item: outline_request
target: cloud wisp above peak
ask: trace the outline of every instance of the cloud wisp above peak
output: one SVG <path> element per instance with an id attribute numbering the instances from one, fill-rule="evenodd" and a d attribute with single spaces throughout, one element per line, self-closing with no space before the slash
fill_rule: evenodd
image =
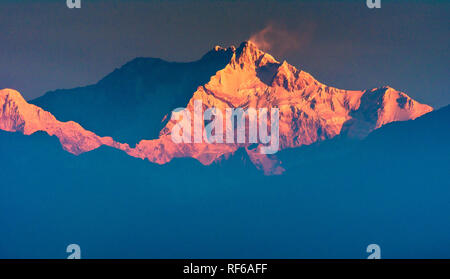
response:
<path id="1" fill-rule="evenodd" d="M 297 30 L 293 30 L 281 25 L 270 22 L 262 29 L 252 34 L 248 40 L 252 42 L 260 49 L 266 52 L 268 52 L 277 56 L 283 56 L 289 53 L 297 51 L 310 42 L 314 29 L 312 25 L 309 26 L 301 31 Z"/>

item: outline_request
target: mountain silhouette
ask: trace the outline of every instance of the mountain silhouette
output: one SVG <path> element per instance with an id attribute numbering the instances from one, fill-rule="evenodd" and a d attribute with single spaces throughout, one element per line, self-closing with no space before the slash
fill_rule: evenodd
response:
<path id="1" fill-rule="evenodd" d="M 224 67 L 229 62 L 232 52 L 217 48 L 205 54 L 199 61 L 185 63 L 169 62 L 154 58 L 136 58 L 108 75 L 96 84 L 78 88 L 52 91 L 30 102 L 50 112 L 58 119 L 62 121 L 75 121 L 87 129 L 101 136 L 109 136 L 120 142 L 126 142 L 133 146 L 143 139 L 151 139 L 158 138 L 160 130 L 164 125 L 164 116 L 169 115 L 174 108 L 184 107 L 197 87 L 207 82 L 211 76 Z"/>
<path id="2" fill-rule="evenodd" d="M 28 135 L 38 131 L 44 131 L 51 135 L 56 135 L 66 150 L 77 155 L 106 145 L 125 151 L 128 155 L 164 165 L 175 158 L 193 157 L 205 165 L 216 163 L 242 149 L 246 151 L 249 160 L 267 175 L 281 174 L 286 170 L 276 155 L 261 154 L 265 144 L 239 143 L 175 143 L 170 135 L 176 121 L 170 120 L 171 111 L 179 107 L 186 107 L 186 111 L 194 112 L 195 102 L 201 101 L 203 110 L 215 108 L 225 113 L 226 109 L 277 109 L 279 113 L 279 141 L 276 145 L 277 150 L 293 149 L 340 137 L 363 139 L 372 131 L 392 122 L 410 120 L 432 111 L 431 107 L 417 102 L 404 93 L 387 86 L 370 90 L 356 91 L 342 90 L 327 86 L 319 82 L 306 72 L 298 69 L 285 61 L 281 63 L 269 54 L 262 51 L 252 42 L 244 42 L 238 48 L 232 47 L 226 48 L 216 47 L 198 61 L 189 63 L 171 63 L 156 59 L 136 59 L 110 74 L 95 85 L 75 89 L 50 92 L 28 104 L 15 90 L 4 90 L 0 92 L 2 104 L 0 127 L 7 131 L 18 131 Z M 222 126 L 229 129 L 226 118 Z M 249 139 L 249 130 L 245 129 L 245 137 Z M 202 122 L 201 129 L 205 128 L 207 122 Z"/>
<path id="3" fill-rule="evenodd" d="M 80 244 L 86 258 L 226 258 L 230 257 L 249 258 L 366 258 L 365 248 L 370 242 L 381 245 L 383 258 L 410 258 L 418 255 L 422 258 L 448 258 L 447 240 L 450 229 L 448 218 L 449 175 L 448 166 L 450 133 L 447 127 L 450 119 L 450 105 L 411 121 L 391 123 L 374 131 L 362 141 L 340 137 L 308 146 L 283 150 L 277 154 L 287 170 L 283 176 L 263 176 L 249 160 L 245 150 L 241 149 L 216 163 L 206 167 L 193 158 L 181 158 L 161 165 L 134 158 L 112 147 L 104 146 L 76 156 L 65 151 L 58 146 L 58 139 L 39 131 L 29 136 L 0 130 L 1 207 L 0 257 L 53 258 L 65 258 L 64 249 L 72 241 Z"/>

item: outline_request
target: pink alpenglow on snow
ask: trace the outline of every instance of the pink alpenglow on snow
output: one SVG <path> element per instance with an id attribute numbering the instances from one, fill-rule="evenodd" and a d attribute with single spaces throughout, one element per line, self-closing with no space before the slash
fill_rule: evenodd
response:
<path id="1" fill-rule="evenodd" d="M 218 143 L 237 144 L 242 145 L 259 143 L 263 144 L 260 149 L 260 154 L 273 154 L 277 152 L 279 148 L 279 108 L 270 108 L 270 114 L 268 108 L 260 108 L 256 109 L 251 107 L 245 110 L 241 108 L 226 108 L 224 112 L 218 108 L 209 108 L 203 111 L 203 104 L 201 100 L 195 100 L 193 116 L 189 109 L 180 108 L 172 112 L 171 121 L 178 121 L 171 129 L 171 137 L 173 142 L 178 144 L 193 143 L 203 143 L 214 144 Z M 206 126 L 205 121 L 210 121 Z"/>
<path id="2" fill-rule="evenodd" d="M 319 82 L 306 72 L 300 70 L 284 61 L 280 63 L 275 58 L 259 49 L 252 42 L 244 42 L 237 48 L 229 47 L 233 54 L 228 64 L 194 92 L 184 111 L 194 115 L 197 108 L 206 118 L 199 122 L 189 121 L 192 133 L 178 144 L 172 140 L 172 129 L 176 127 L 181 118 L 174 115 L 161 131 L 159 138 L 143 140 L 133 148 L 126 144 L 116 142 L 110 137 L 100 137 L 74 122 L 60 122 L 52 114 L 26 102 L 18 92 L 10 89 L 0 90 L 0 129 L 30 135 L 38 131 L 43 131 L 59 139 L 64 149 L 76 155 L 93 150 L 104 145 L 122 150 L 131 156 L 148 160 L 155 163 L 164 164 L 177 157 L 193 157 L 205 165 L 224 159 L 242 147 L 257 168 L 263 170 L 266 175 L 280 174 L 284 172 L 281 162 L 276 157 L 276 151 L 303 146 L 333 138 L 340 134 L 350 137 L 363 138 L 371 132 L 390 122 L 414 119 L 433 110 L 430 106 L 418 103 L 404 93 L 389 87 L 360 91 L 352 91 L 333 88 Z M 267 129 L 252 129 L 252 117 L 249 111 L 265 111 L 277 111 L 278 126 L 274 129 L 270 129 L 272 120 L 271 113 L 267 113 Z M 261 139 L 265 134 L 270 137 L 275 134 L 277 141 L 275 152 L 265 152 L 269 142 L 260 140 L 256 144 L 250 139 Z M 239 125 L 235 114 L 226 111 L 244 111 L 244 126 L 232 132 L 227 130 Z M 218 131 L 221 123 L 224 132 L 222 137 Z M 221 47 L 216 47 L 214 51 L 223 51 Z M 230 122 L 235 125 L 227 126 Z"/>

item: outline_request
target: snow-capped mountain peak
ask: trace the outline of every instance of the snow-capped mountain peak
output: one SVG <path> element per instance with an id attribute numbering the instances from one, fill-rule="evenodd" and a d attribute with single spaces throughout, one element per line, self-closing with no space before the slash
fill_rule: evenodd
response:
<path id="1" fill-rule="evenodd" d="M 187 111 L 194 111 L 194 103 L 199 100 L 203 104 L 202 111 L 211 108 L 217 108 L 224 116 L 227 109 L 274 108 L 279 109 L 279 149 L 294 148 L 333 138 L 338 135 L 362 138 L 372 131 L 390 122 L 410 120 L 432 111 L 431 107 L 417 102 L 404 93 L 387 86 L 370 90 L 353 91 L 334 88 L 321 83 L 308 73 L 295 67 L 284 61 L 280 63 L 271 55 L 262 51 L 252 42 L 243 42 L 238 48 L 232 47 L 224 48 L 217 46 L 206 55 L 223 54 L 220 59 L 230 57 L 227 64 L 210 77 L 209 81 L 199 86 L 185 105 Z M 102 145 L 108 145 L 122 150 L 133 156 L 161 164 L 166 163 L 176 157 L 192 157 L 207 165 L 223 158 L 241 148 L 245 148 L 252 162 L 267 174 L 279 174 L 283 172 L 282 166 L 275 155 L 265 155 L 258 152 L 264 145 L 260 142 L 256 148 L 252 144 L 200 143 L 174 143 L 170 135 L 176 121 L 168 121 L 157 139 L 143 139 L 135 148 L 130 148 L 128 144 L 121 144 L 108 137 L 99 137 L 94 133 L 86 130 L 77 122 L 60 122 L 49 112 L 26 102 L 18 92 L 8 89 L 0 91 L 0 129 L 8 131 L 17 131 L 28 135 L 38 131 L 44 131 L 59 138 L 64 148 L 75 155 L 95 149 Z M 119 71 L 97 86 L 102 86 L 123 74 L 128 76 L 132 71 Z M 197 63 L 179 65 L 193 68 L 188 70 L 196 71 Z M 152 67 L 168 67 L 167 63 L 152 63 Z M 83 102 L 82 106 L 89 106 L 89 103 Z M 159 115 L 158 120 L 163 119 L 164 115 Z M 156 93 L 152 98 L 160 98 Z M 47 96 L 50 100 L 56 95 Z M 74 105 L 70 102 L 66 102 L 70 106 Z M 66 108 L 69 112 L 73 107 Z M 67 95 L 57 97 L 62 99 Z M 202 123 L 202 130 L 206 126 Z"/>

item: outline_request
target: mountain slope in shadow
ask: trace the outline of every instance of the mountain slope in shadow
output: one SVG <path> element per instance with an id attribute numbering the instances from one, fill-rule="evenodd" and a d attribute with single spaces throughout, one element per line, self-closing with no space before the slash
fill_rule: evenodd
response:
<path id="1" fill-rule="evenodd" d="M 171 136 L 174 127 L 179 124 L 179 120 L 170 120 L 172 111 L 178 107 L 186 107 L 187 112 L 194 113 L 196 104 L 202 103 L 201 110 L 216 109 L 224 115 L 222 127 L 224 134 L 244 127 L 228 127 L 234 117 L 226 112 L 233 108 L 237 113 L 257 108 L 279 114 L 278 122 L 272 121 L 271 125 L 279 127 L 270 134 L 279 134 L 277 141 L 271 140 L 270 148 L 261 142 L 261 134 L 256 146 L 248 153 L 253 163 L 267 175 L 281 175 L 285 170 L 275 156 L 270 156 L 278 151 L 328 140 L 343 134 L 351 138 L 364 138 L 372 131 L 392 122 L 414 119 L 434 109 L 430 106 L 417 102 L 404 93 L 388 86 L 367 90 L 345 90 L 331 87 L 321 83 L 308 73 L 291 65 L 285 61 L 279 62 L 271 55 L 261 50 L 253 42 L 245 41 L 238 47 L 221 48 L 217 46 L 199 61 L 190 63 L 171 63 L 156 59 L 136 59 L 108 76 L 95 85 L 76 89 L 51 92 L 33 102 L 56 117 L 60 121 L 73 121 L 94 135 L 85 136 L 77 126 L 80 137 L 68 137 L 66 133 L 60 136 L 61 141 L 78 153 L 104 145 L 113 146 L 139 158 L 146 158 L 152 162 L 164 164 L 175 158 L 184 157 L 195 158 L 206 165 L 212 164 L 223 156 L 231 154 L 240 148 L 249 148 L 250 130 L 244 132 L 244 143 L 208 144 L 203 140 L 193 143 L 175 143 Z M 9 129 L 17 114 L 11 109 L 4 112 L 2 118 Z M 87 145 L 77 138 L 87 138 L 90 144 L 77 149 L 79 144 Z M 202 121 L 198 127 L 204 130 L 208 121 Z M 264 113 L 259 113 L 258 122 L 263 123 Z M 224 143 L 225 138 L 216 139 Z M 248 115 L 244 120 L 251 121 Z M 7 90 L 5 97 L 9 101 Z"/>
<path id="2" fill-rule="evenodd" d="M 172 110 L 186 105 L 197 87 L 209 81 L 210 77 L 227 64 L 231 57 L 233 51 L 216 48 L 206 54 L 198 61 L 186 63 L 167 62 L 163 60 L 154 58 L 136 58 L 110 74 L 94 85 L 72 89 L 52 91 L 30 102 L 50 112 L 61 121 L 75 121 L 87 129 L 101 136 L 110 136 L 121 142 L 126 142 L 133 145 L 143 139 L 151 139 L 158 138 L 160 130 L 164 125 L 164 115 L 169 117 Z"/>
<path id="3" fill-rule="evenodd" d="M 450 106 L 414 120 L 387 125 L 372 133 L 364 141 L 347 141 L 339 138 L 319 144 L 280 152 L 280 157 L 288 170 L 284 176 L 263 176 L 246 158 L 244 151 L 238 151 L 229 158 L 211 166 L 205 166 L 190 158 L 175 160 L 165 165 L 154 164 L 130 157 L 120 151 L 104 146 L 77 157 L 61 149 L 57 139 L 39 132 L 30 136 L 0 131 L 1 174 L 0 201 L 0 258 L 66 258 L 65 247 L 71 243 L 80 244 L 84 258 L 366 258 L 366 246 L 373 243 L 381 245 L 382 258 L 448 258 L 450 226 L 448 220 L 450 209 L 449 134 Z"/>

